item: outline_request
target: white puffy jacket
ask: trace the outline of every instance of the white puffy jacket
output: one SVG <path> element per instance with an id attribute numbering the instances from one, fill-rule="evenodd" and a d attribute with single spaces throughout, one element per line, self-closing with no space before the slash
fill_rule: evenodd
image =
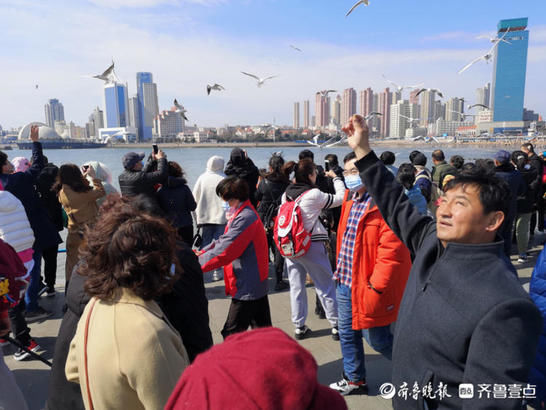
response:
<path id="1" fill-rule="evenodd" d="M 0 238 L 14 248 L 16 252 L 20 252 L 32 248 L 35 238 L 24 208 L 21 202 L 14 195 L 7 191 L 0 191 Z"/>

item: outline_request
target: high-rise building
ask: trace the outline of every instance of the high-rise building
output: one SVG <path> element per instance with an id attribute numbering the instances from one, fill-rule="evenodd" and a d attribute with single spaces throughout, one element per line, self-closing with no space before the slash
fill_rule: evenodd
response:
<path id="1" fill-rule="evenodd" d="M 139 113 L 138 96 L 132 96 L 134 97 L 129 98 L 129 125 L 138 129 L 139 125 Z"/>
<path id="2" fill-rule="evenodd" d="M 439 119 L 445 119 L 446 111 L 446 106 L 440 100 L 436 100 L 434 106 L 435 104 L 434 111 L 434 121 L 438 120 Z"/>
<path id="3" fill-rule="evenodd" d="M 392 138 L 404 137 L 406 129 L 411 127 L 409 120 L 405 117 L 410 117 L 411 105 L 408 100 L 399 100 L 395 103 L 391 104 L 390 111 L 390 132 L 389 136 Z"/>
<path id="4" fill-rule="evenodd" d="M 45 103 L 45 116 L 47 125 L 51 128 L 54 128 L 55 121 L 65 121 L 64 112 L 64 108 L 62 103 L 57 99 L 50 99 L 46 105 Z"/>
<path id="5" fill-rule="evenodd" d="M 464 100 L 460 98 L 455 97 L 448 100 L 445 106 L 445 121 L 464 121 Z"/>
<path id="6" fill-rule="evenodd" d="M 104 128 L 104 113 L 97 106 L 89 117 L 89 121 L 86 126 L 87 130 L 88 137 L 98 137 L 99 135 L 98 129 Z"/>
<path id="7" fill-rule="evenodd" d="M 323 95 L 318 91 L 315 96 L 315 127 L 318 128 L 327 127 L 329 123 L 330 117 L 330 101 L 329 97 Z"/>
<path id="8" fill-rule="evenodd" d="M 410 94 L 409 100 L 410 104 L 419 104 L 419 97 L 416 95 L 418 94 L 420 90 L 419 89 L 415 89 L 411 91 Z"/>
<path id="9" fill-rule="evenodd" d="M 340 95 L 337 95 L 335 99 L 332 104 L 332 121 L 335 125 L 339 126 L 342 125 L 341 122 L 341 111 L 342 99 Z"/>
<path id="10" fill-rule="evenodd" d="M 391 101 L 392 95 L 388 87 L 380 94 L 379 93 L 378 111 L 382 114 L 381 118 L 381 122 L 380 133 L 383 137 L 388 137 L 390 134 L 390 113 Z"/>
<path id="11" fill-rule="evenodd" d="M 111 82 L 104 85 L 105 108 L 105 120 L 104 122 L 105 128 L 116 128 L 129 126 L 129 118 L 128 103 L 127 86 L 123 84 L 115 82 Z"/>
<path id="12" fill-rule="evenodd" d="M 341 123 L 345 124 L 349 121 L 350 117 L 356 113 L 357 107 L 357 96 L 356 92 L 354 88 L 349 88 L 344 90 L 342 99 L 341 108 Z"/>
<path id="13" fill-rule="evenodd" d="M 392 94 L 391 101 L 391 105 L 394 104 L 395 104 L 400 100 L 402 100 L 402 92 L 400 91 L 393 91 Z"/>
<path id="14" fill-rule="evenodd" d="M 366 89 L 361 91 L 360 94 L 360 108 L 359 113 L 364 117 L 366 117 L 369 113 L 373 111 L 373 91 L 370 87 Z M 370 125 L 369 122 L 368 125 Z"/>
<path id="15" fill-rule="evenodd" d="M 490 107 L 490 105 L 491 83 L 487 83 L 485 86 L 480 88 L 476 89 L 476 103 L 485 105 L 488 107 Z M 475 108 L 478 112 L 486 109 L 482 107 L 477 107 Z"/>
<path id="16" fill-rule="evenodd" d="M 435 110 L 436 106 L 435 101 L 436 91 L 428 91 L 428 90 L 421 93 L 421 113 L 420 117 L 422 125 L 426 126 L 430 123 L 434 122 L 436 118 L 435 117 Z"/>
<path id="17" fill-rule="evenodd" d="M 492 109 L 495 122 L 522 121 L 526 75 L 527 56 L 529 32 L 526 28 L 528 20 L 527 18 L 519 18 L 515 19 L 501 20 L 498 24 L 498 39 L 508 32 L 504 38 L 507 42 L 499 42 L 496 48 L 493 71 L 492 100 Z"/>
<path id="18" fill-rule="evenodd" d="M 300 104 L 299 102 L 295 102 L 294 105 L 293 122 L 293 126 L 296 130 L 300 128 Z"/>
<path id="19" fill-rule="evenodd" d="M 144 141 L 152 139 L 152 134 L 153 120 L 158 114 L 158 105 L 157 88 L 155 83 L 153 83 L 153 77 L 151 72 L 139 72 L 136 74 L 137 82 L 137 94 L 139 110 L 139 133 L 140 139 Z"/>
<path id="20" fill-rule="evenodd" d="M 184 132 L 184 121 L 181 115 L 174 108 L 170 111 L 162 111 L 154 120 L 154 128 L 158 136 L 164 138 L 175 138 L 180 133 Z"/>
<path id="21" fill-rule="evenodd" d="M 305 100 L 304 102 L 303 113 L 303 126 L 305 129 L 309 128 L 310 124 L 310 119 L 309 100 Z"/>

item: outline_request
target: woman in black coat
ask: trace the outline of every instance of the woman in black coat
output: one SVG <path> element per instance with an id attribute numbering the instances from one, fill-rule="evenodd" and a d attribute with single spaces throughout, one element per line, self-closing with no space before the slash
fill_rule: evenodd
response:
<path id="1" fill-rule="evenodd" d="M 169 160 L 168 165 L 169 176 L 167 181 L 158 192 L 157 198 L 160 206 L 165 214 L 165 216 L 178 231 L 179 235 L 190 247 L 193 241 L 193 222 L 191 212 L 195 211 L 197 205 L 190 189 L 187 184 L 187 180 L 184 177 L 184 172 L 178 163 Z"/>
<path id="2" fill-rule="evenodd" d="M 259 204 L 257 211 L 266 229 L 269 247 L 274 255 L 274 263 L 276 275 L 276 280 L 275 291 L 287 290 L 289 286 L 287 282 L 283 281 L 284 260 L 274 242 L 273 237 L 273 223 L 278 211 L 282 196 L 289 184 L 289 180 L 287 175 L 282 170 L 284 163 L 282 156 L 274 154 L 269 161 L 269 172 L 262 177 L 258 185 L 254 198 Z"/>
<path id="3" fill-rule="evenodd" d="M 249 187 L 249 198 L 255 209 L 257 205 L 255 197 L 259 176 L 259 170 L 248 156 L 247 152 L 239 148 L 234 148 L 231 153 L 230 159 L 226 165 L 224 172 L 228 176 L 236 176 L 246 181 Z"/>

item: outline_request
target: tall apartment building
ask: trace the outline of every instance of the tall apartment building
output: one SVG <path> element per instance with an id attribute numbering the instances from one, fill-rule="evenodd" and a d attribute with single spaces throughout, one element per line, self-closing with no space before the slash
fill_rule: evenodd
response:
<path id="1" fill-rule="evenodd" d="M 342 99 L 340 95 L 337 95 L 335 99 L 332 103 L 332 112 L 331 110 L 332 116 L 332 122 L 337 126 L 343 125 L 341 123 L 341 113 Z"/>
<path id="2" fill-rule="evenodd" d="M 293 121 L 293 128 L 297 130 L 298 129 L 300 128 L 300 106 L 299 102 L 295 102 L 294 104 Z"/>
<path id="3" fill-rule="evenodd" d="M 476 103 L 478 104 L 482 104 L 488 107 L 490 107 L 491 85 L 491 83 L 487 83 L 484 87 L 478 88 L 476 90 Z M 475 109 L 476 111 L 480 111 L 485 110 L 485 108 L 481 107 L 476 107 Z"/>
<path id="4" fill-rule="evenodd" d="M 445 108 L 445 121 L 464 121 L 464 100 L 461 98 L 454 98 L 450 98 L 446 103 Z"/>
<path id="5" fill-rule="evenodd" d="M 434 122 L 436 119 L 436 112 L 435 114 L 436 107 L 435 98 L 437 93 L 433 91 L 424 91 L 421 95 L 421 106 L 420 113 L 421 125 L 426 126 L 430 123 Z"/>
<path id="6" fill-rule="evenodd" d="M 392 98 L 392 94 L 388 86 L 383 92 L 379 94 L 378 111 L 382 114 L 381 118 L 380 135 L 387 138 L 390 134 L 390 110 Z"/>
<path id="7" fill-rule="evenodd" d="M 157 87 L 153 80 L 152 72 L 139 72 L 136 74 L 137 84 L 137 94 L 139 110 L 139 136 L 142 141 L 152 140 L 152 130 L 154 118 L 159 114 L 158 104 Z"/>
<path id="8" fill-rule="evenodd" d="M 320 128 L 327 127 L 330 121 L 330 101 L 329 97 L 323 95 L 318 91 L 315 96 L 315 127 Z"/>
<path id="9" fill-rule="evenodd" d="M 349 88 L 344 90 L 342 99 L 341 112 L 341 120 L 342 124 L 346 124 L 349 121 L 350 117 L 356 113 L 357 105 L 357 97 L 356 92 L 354 88 Z"/>
<path id="10" fill-rule="evenodd" d="M 309 104 L 310 106 L 309 100 L 305 100 L 303 104 L 303 126 L 305 129 L 309 128 L 310 124 L 310 113 Z"/>
<path id="11" fill-rule="evenodd" d="M 373 95 L 374 97 L 373 91 L 370 87 L 366 89 L 361 91 L 360 94 L 360 107 L 359 114 L 365 117 L 371 112 L 373 111 Z"/>
<path id="12" fill-rule="evenodd" d="M 408 100 L 399 100 L 395 103 L 391 104 L 390 111 L 390 130 L 389 137 L 394 138 L 404 137 L 406 129 L 411 127 L 410 121 L 406 117 L 410 117 L 411 105 Z"/>
<path id="13" fill-rule="evenodd" d="M 184 132 L 184 121 L 181 115 L 175 109 L 170 111 L 162 111 L 154 120 L 154 128 L 158 136 L 165 138 L 172 138 L 176 137 L 179 133 Z"/>

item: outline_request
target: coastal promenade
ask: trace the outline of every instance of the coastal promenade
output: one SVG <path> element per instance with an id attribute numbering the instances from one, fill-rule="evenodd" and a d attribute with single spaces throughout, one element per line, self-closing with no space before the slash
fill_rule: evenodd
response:
<path id="1" fill-rule="evenodd" d="M 308 287 L 309 315 L 307 324 L 312 330 L 311 336 L 299 342 L 311 352 L 319 367 L 318 375 L 320 383 L 326 385 L 340 379 L 342 369 L 340 345 L 331 338 L 329 323 L 325 320 L 318 319 L 314 313 L 315 293 L 313 287 Z M 15 349 L 10 346 L 4 348 L 7 366 L 13 370 L 18 383 L 26 397 L 30 410 L 41 410 L 44 406 L 49 385 L 49 367 L 36 360 L 14 361 L 12 355 Z M 378 390 L 382 383 L 389 381 L 391 369 L 390 362 L 375 352 L 364 342 L 366 358 L 367 381 L 369 386 L 368 394 L 347 396 L 346 400 L 350 409 L 392 409 L 391 401 L 378 396 Z M 43 357 L 52 361 L 55 341 L 61 321 L 64 296 L 63 290 L 65 253 L 61 253 L 58 260 L 57 295 L 53 298 L 42 298 L 41 303 L 43 307 L 54 312 L 54 316 L 46 321 L 30 324 L 32 335 L 43 349 Z M 210 283 L 210 273 L 205 278 L 209 309 L 210 325 L 215 343 L 222 343 L 220 332 L 227 315 L 230 299 L 225 296 L 223 281 Z M 270 293 L 269 298 L 273 324 L 291 335 L 293 334 L 293 326 L 290 319 L 289 291 L 274 292 L 274 275 L 271 271 L 270 280 Z M 534 238 L 528 262 L 521 264 L 517 264 L 513 255 L 512 260 L 517 269 L 520 281 L 527 290 L 534 265 L 546 239 L 546 234 L 537 234 Z"/>

